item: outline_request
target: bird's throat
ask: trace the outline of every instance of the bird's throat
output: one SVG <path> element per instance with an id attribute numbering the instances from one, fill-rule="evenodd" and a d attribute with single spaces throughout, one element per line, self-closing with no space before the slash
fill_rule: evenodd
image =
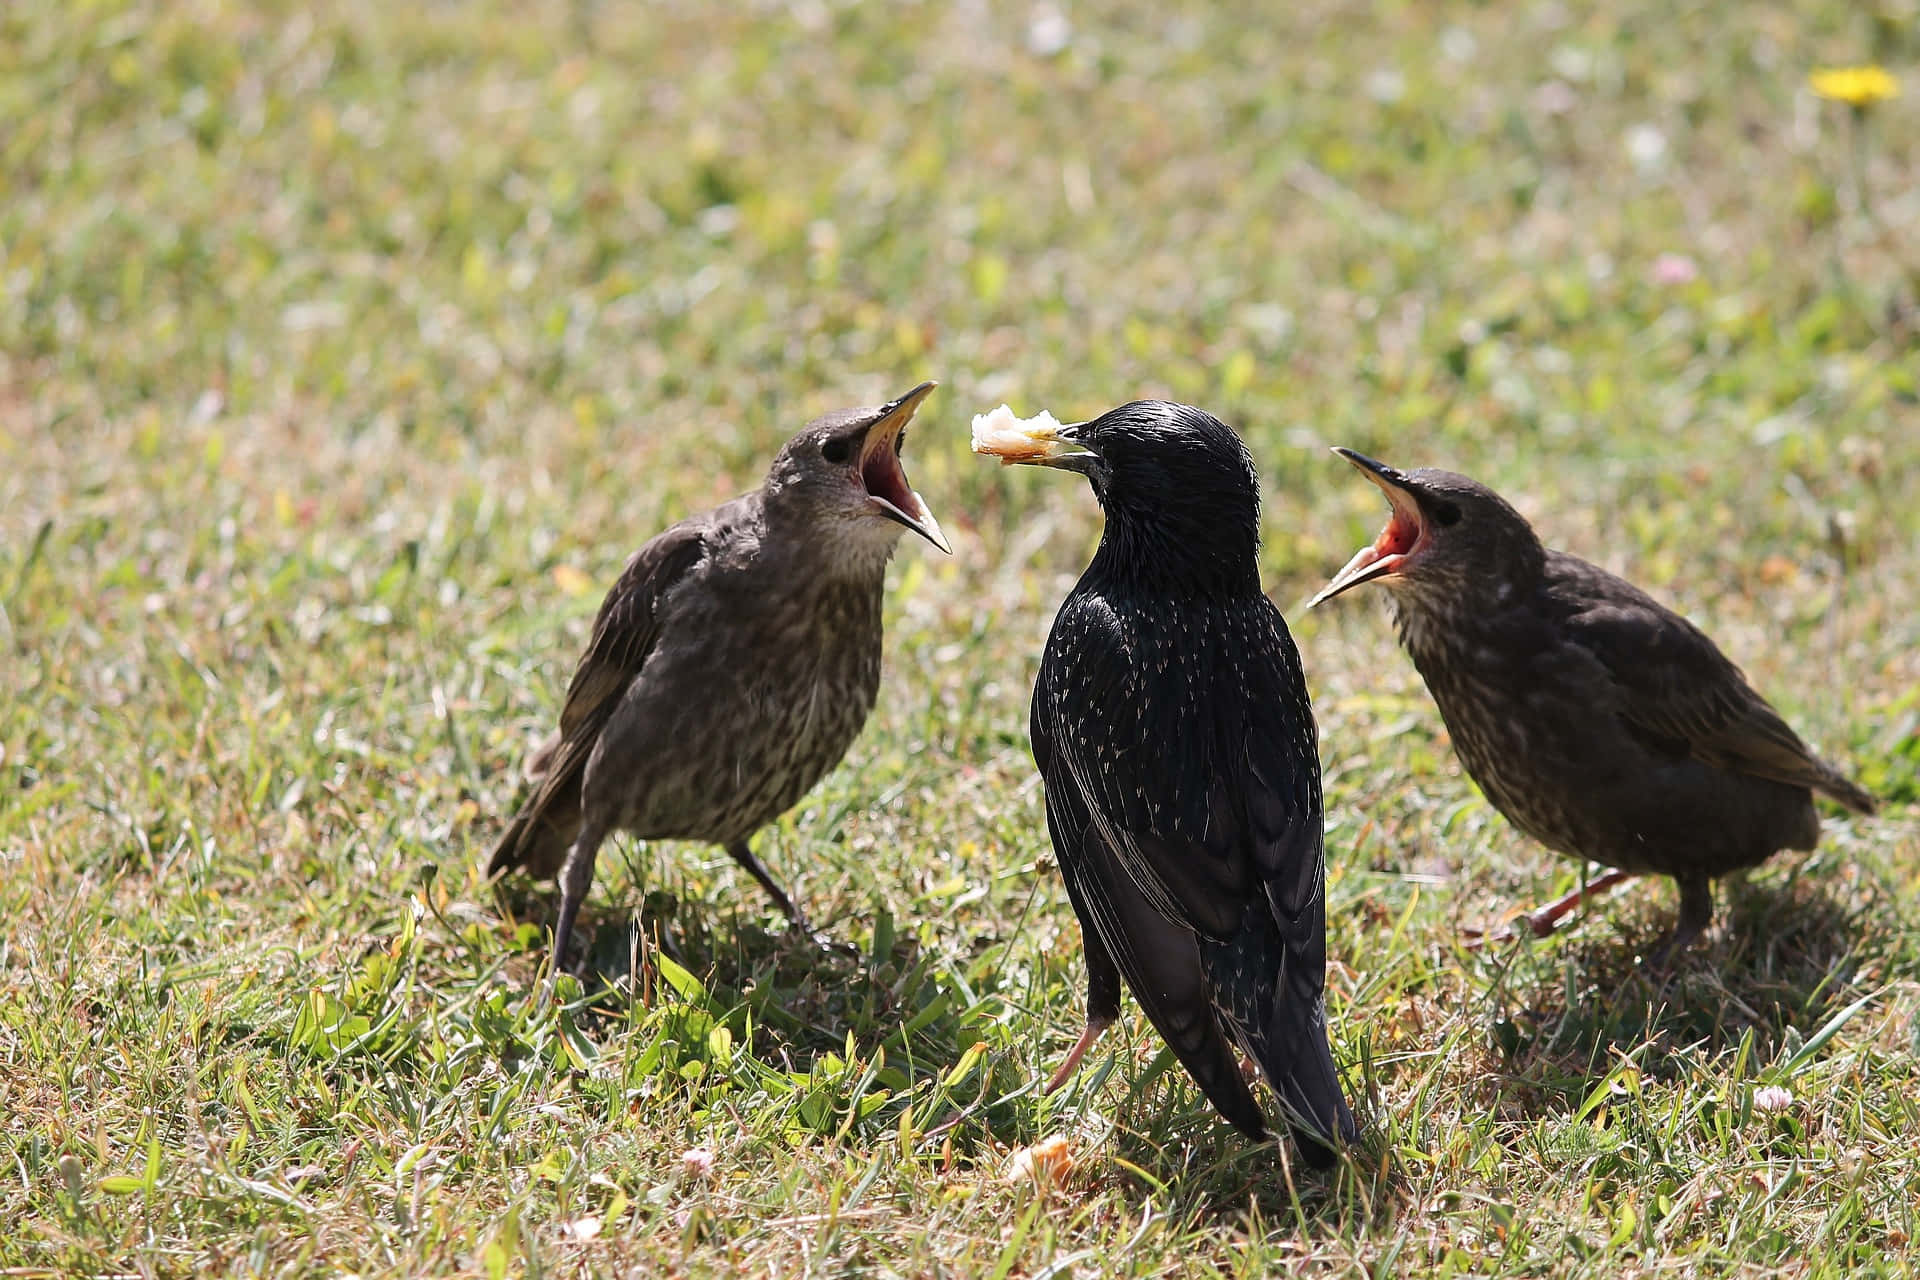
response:
<path id="1" fill-rule="evenodd" d="M 1153 519 L 1131 514 L 1116 517 L 1110 509 L 1102 541 L 1088 572 L 1110 581 L 1134 583 L 1140 588 L 1173 598 L 1202 596 L 1232 598 L 1259 592 L 1257 529 L 1241 529 L 1228 522 L 1171 518 L 1163 512 Z"/>

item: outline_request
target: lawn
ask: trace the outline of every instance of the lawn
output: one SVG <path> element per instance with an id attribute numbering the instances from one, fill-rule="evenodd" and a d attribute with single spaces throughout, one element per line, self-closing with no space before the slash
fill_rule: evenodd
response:
<path id="1" fill-rule="evenodd" d="M 0 19 L 0 1270 L 9 1275 L 1520 1276 L 1903 1274 L 1920 1219 L 1920 16 L 1912 2 L 1387 4 L 563 3 L 14 2 Z M 1345 1167 L 1321 1177 L 1221 1125 L 1132 1013 L 1059 1096 L 1037 1090 L 1081 1025 L 1080 936 L 1052 863 L 1026 733 L 1026 700 L 1049 620 L 1099 534 L 1083 484 L 971 458 L 967 419 L 1000 402 L 1079 418 L 1145 394 L 1198 402 L 1241 428 L 1263 469 L 1266 585 L 1296 631 L 1317 705 L 1328 800 L 1329 1017 L 1365 1134 Z M 755 484 L 777 444 L 817 411 L 884 399 L 936 377 L 906 459 L 956 554 L 904 541 L 892 569 L 881 703 L 846 762 L 761 841 L 761 853 L 850 954 L 822 957 L 789 941 L 760 891 L 715 848 L 611 843 L 582 921 L 597 977 L 556 1010 L 537 998 L 551 890 L 486 884 L 481 870 L 612 576 L 653 531 Z M 1824 841 L 1723 889 L 1717 926 L 1664 982 L 1634 965 L 1676 907 L 1670 882 L 1635 883 L 1543 943 L 1472 948 L 1465 934 L 1566 889 L 1580 872 L 1508 827 L 1464 778 L 1376 592 L 1307 613 L 1303 602 L 1382 521 L 1385 507 L 1327 445 L 1469 472 L 1505 491 L 1551 541 L 1631 576 L 1705 626 L 1804 734 L 1884 799 L 1877 819 L 1828 814 Z M 1870 62 L 1904 79 L 1907 95 L 1856 112 L 1809 89 L 1812 69 Z M 1010 1152 L 1058 1134 L 1073 1158 L 1056 1181 L 1008 1177 Z"/>

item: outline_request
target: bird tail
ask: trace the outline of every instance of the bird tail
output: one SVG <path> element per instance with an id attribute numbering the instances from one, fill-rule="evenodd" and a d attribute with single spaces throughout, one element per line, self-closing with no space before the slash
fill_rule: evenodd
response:
<path id="1" fill-rule="evenodd" d="M 1858 814 L 1871 815 L 1877 811 L 1877 802 L 1874 797 L 1842 774 L 1826 761 L 1816 759 L 1814 763 L 1817 769 L 1815 786 L 1820 791 L 1844 807 Z"/>
<path id="2" fill-rule="evenodd" d="M 1323 1005 L 1324 961 L 1318 971 L 1281 936 L 1262 906 L 1232 940 L 1202 948 L 1216 1005 L 1244 1051 L 1256 1061 L 1279 1097 L 1302 1154 L 1316 1168 L 1334 1164 L 1337 1148 L 1355 1140 L 1358 1126 L 1346 1103 L 1330 1048 Z"/>
<path id="3" fill-rule="evenodd" d="M 1193 932 L 1158 912 L 1104 844 L 1096 836 L 1083 845 L 1083 859 L 1062 860 L 1074 906 L 1089 937 L 1089 948 L 1100 946 L 1116 964 L 1131 991 L 1172 1052 L 1219 1113 L 1248 1137 L 1261 1141 L 1269 1135 L 1261 1109 L 1241 1071 L 1234 1045 L 1223 1025 L 1231 1021 L 1216 1012 L 1215 988 L 1204 947 L 1196 947 Z M 1058 791 L 1049 794 L 1049 822 L 1054 823 Z"/>
<path id="4" fill-rule="evenodd" d="M 560 874 L 580 823 L 577 803 L 567 807 L 577 816 L 569 823 L 553 822 L 553 797 L 537 793 L 522 808 L 493 847 L 493 854 L 486 865 L 489 880 L 511 871 L 523 871 L 541 880 Z"/>
<path id="5" fill-rule="evenodd" d="M 1270 1137 L 1261 1109 L 1239 1067 L 1232 1041 L 1223 1033 L 1212 1008 L 1203 1002 L 1158 1010 L 1161 1015 L 1152 1019 L 1173 1053 L 1217 1112 L 1243 1133 L 1257 1141 Z"/>
<path id="6" fill-rule="evenodd" d="M 1281 1100 L 1302 1152 L 1313 1165 L 1324 1167 L 1333 1163 L 1338 1147 L 1352 1143 L 1357 1135 L 1357 1123 L 1345 1100 L 1338 1073 L 1331 1052 L 1321 995 L 1295 991 L 1276 1001 L 1264 1036 L 1256 1040 L 1257 1058 Z"/>
<path id="7" fill-rule="evenodd" d="M 587 754 L 558 733 L 543 744 L 528 761 L 524 769 L 533 789 L 492 851 L 488 866 L 488 878 L 496 878 L 509 871 L 522 870 L 538 879 L 558 876 L 581 824 L 582 786 Z"/>

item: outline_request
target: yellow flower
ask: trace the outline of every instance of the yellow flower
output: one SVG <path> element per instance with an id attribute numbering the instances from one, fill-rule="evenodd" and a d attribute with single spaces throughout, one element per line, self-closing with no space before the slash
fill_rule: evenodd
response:
<path id="1" fill-rule="evenodd" d="M 1896 78 L 1879 65 L 1822 69 L 1811 72 L 1808 84 L 1818 96 L 1859 108 L 1899 96 L 1900 86 Z"/>

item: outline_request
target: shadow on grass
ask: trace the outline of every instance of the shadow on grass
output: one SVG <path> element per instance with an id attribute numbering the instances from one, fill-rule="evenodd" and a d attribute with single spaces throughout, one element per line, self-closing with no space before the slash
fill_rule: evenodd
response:
<path id="1" fill-rule="evenodd" d="M 1723 887 L 1723 910 L 1707 938 L 1668 963 L 1664 972 L 1644 970 L 1637 957 L 1653 945 L 1656 936 L 1583 942 L 1567 950 L 1560 964 L 1538 966 L 1546 980 L 1530 989 L 1515 976 L 1527 966 L 1519 963 L 1500 980 L 1506 1012 L 1493 1022 L 1489 1078 L 1495 1086 L 1494 1104 L 1506 1118 L 1579 1107 L 1593 1081 L 1606 1075 L 1625 1053 L 1638 1053 L 1638 1069 L 1657 1078 L 1750 1043 L 1751 1062 L 1770 1062 L 1790 1039 L 1807 1039 L 1856 995 L 1850 984 L 1860 966 L 1871 908 L 1843 902 L 1821 885 L 1804 878 L 1783 885 L 1737 884 Z"/>
<path id="2" fill-rule="evenodd" d="M 1368 1225 L 1385 1226 L 1410 1197 L 1399 1164 L 1384 1160 L 1365 1133 L 1341 1164 L 1327 1170 L 1309 1167 L 1291 1141 L 1252 1143 L 1209 1113 L 1183 1117 L 1162 1136 L 1127 1132 L 1115 1136 L 1111 1153 L 1155 1180 L 1166 1211 L 1178 1219 L 1247 1217 L 1269 1229 L 1348 1235 Z"/>
<path id="3" fill-rule="evenodd" d="M 659 980 L 652 954 L 663 954 L 701 981 L 718 1007 L 748 1010 L 776 1060 L 803 1071 L 819 1053 L 843 1051 L 849 1030 L 861 1042 L 865 1030 L 897 1011 L 899 992 L 885 979 L 910 972 L 918 950 L 908 939 L 896 941 L 889 962 L 878 966 L 832 930 L 822 930 L 837 945 L 821 946 L 803 934 L 767 926 L 736 911 L 679 899 L 669 891 L 653 890 L 637 906 L 603 905 L 589 898 L 576 922 L 570 966 L 587 991 L 601 993 L 594 1007 L 613 1015 L 635 998 L 650 1000 Z M 499 901 L 517 918 L 540 926 L 536 954 L 548 944 L 559 897 L 552 885 L 510 879 L 501 885 Z"/>
<path id="4" fill-rule="evenodd" d="M 1005 939 L 927 947 L 902 924 L 880 917 L 818 922 L 830 946 L 769 921 L 758 894 L 747 904 L 716 904 L 655 889 L 634 909 L 588 902 L 576 924 L 573 970 L 589 994 L 585 1025 L 596 1039 L 617 1037 L 632 1011 L 675 1002 L 657 957 L 668 958 L 702 986 L 697 1003 L 750 1039 L 736 1041 L 764 1066 L 804 1077 L 820 1065 L 835 1070 L 848 1058 L 867 1063 L 885 1052 L 879 1082 L 903 1102 L 910 1091 L 917 1100 L 970 1056 L 976 1063 L 964 1093 L 948 1110 L 953 1148 L 965 1152 L 984 1143 L 1031 1141 L 1036 1082 L 1027 1078 L 1009 1044 L 1015 1033 L 1007 1015 L 1018 998 L 1003 985 Z M 521 886 L 502 900 L 522 919 L 546 926 L 557 910 L 557 896 L 549 886 Z M 972 1052 L 985 1041 L 990 1052 Z"/>
<path id="5" fill-rule="evenodd" d="M 1101 1178 L 1178 1222 L 1243 1218 L 1248 1231 L 1281 1230 L 1345 1235 L 1388 1222 L 1409 1195 L 1399 1163 L 1386 1158 L 1388 1139 L 1360 1114 L 1361 1136 L 1332 1168 L 1308 1165 L 1292 1135 L 1254 1142 L 1221 1119 L 1163 1047 L 1152 1059 L 1130 1071 L 1120 1065 L 1127 1053 L 1091 1065 L 1059 1096 L 1063 1107 L 1050 1119 L 1049 1130 L 1092 1135 L 1101 1153 L 1091 1166 L 1102 1170 Z M 1270 1123 L 1277 1123 L 1279 1107 L 1264 1084 L 1255 1086 Z"/>
<path id="6" fill-rule="evenodd" d="M 829 950 L 736 910 L 655 890 L 635 910 L 589 902 L 576 925 L 575 971 L 598 997 L 595 1020 L 612 1036 L 636 997 L 645 1004 L 659 997 L 656 949 L 701 981 L 714 1009 L 748 1013 L 754 1028 L 752 1055 L 770 1066 L 804 1074 L 823 1058 L 846 1053 L 849 1036 L 862 1059 L 881 1046 L 909 1083 L 927 1084 L 948 1072 L 984 1037 L 983 1020 L 1005 1025 L 1005 1009 L 1018 998 L 994 985 L 1002 942 L 981 943 L 957 955 L 896 936 L 881 959 L 851 947 Z M 1318 1170 L 1304 1163 L 1291 1139 L 1253 1143 L 1221 1119 L 1164 1052 L 1138 1071 L 1123 1090 L 1099 1088 L 1106 1072 L 1091 1067 L 1073 1093 L 1043 1104 L 1038 1082 L 1002 1043 L 983 1066 L 992 1084 L 972 1092 L 979 1101 L 950 1107 L 930 1135 L 952 1160 L 993 1160 L 1050 1132 L 1113 1126 L 1104 1144 L 1112 1178 L 1131 1181 L 1175 1215 L 1235 1217 L 1279 1227 L 1315 1223 L 1326 1230 L 1385 1217 L 1406 1198 L 1398 1164 L 1383 1157 L 1381 1136 L 1368 1130 L 1340 1166 Z M 503 898 L 521 920 L 549 923 L 558 904 L 551 887 L 519 883 Z M 868 923 L 839 921 L 822 930 L 838 940 L 875 931 Z"/>

